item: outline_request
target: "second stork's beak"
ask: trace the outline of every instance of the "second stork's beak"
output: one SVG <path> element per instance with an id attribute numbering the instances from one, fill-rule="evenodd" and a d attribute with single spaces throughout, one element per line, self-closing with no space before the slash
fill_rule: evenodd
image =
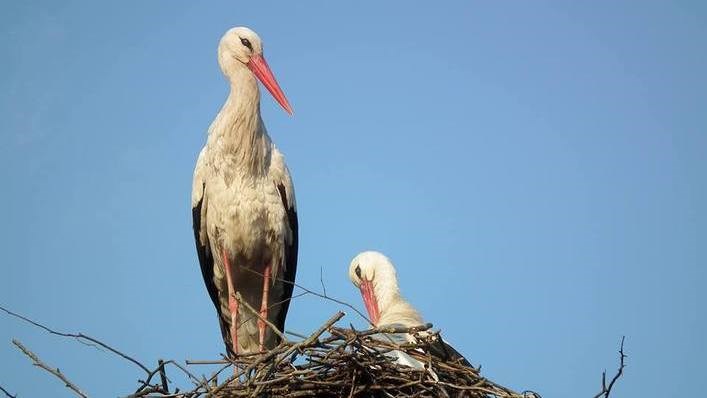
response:
<path id="1" fill-rule="evenodd" d="M 288 114 L 292 115 L 293 113 L 292 109 L 285 95 L 277 82 L 264 57 L 256 54 L 252 56 L 247 65 L 249 68 L 267 89 Z"/>
<path id="2" fill-rule="evenodd" d="M 372 281 L 362 279 L 360 286 L 361 293 L 363 298 L 364 304 L 374 326 L 377 326 L 380 318 L 380 313 L 376 296 L 374 290 Z"/>

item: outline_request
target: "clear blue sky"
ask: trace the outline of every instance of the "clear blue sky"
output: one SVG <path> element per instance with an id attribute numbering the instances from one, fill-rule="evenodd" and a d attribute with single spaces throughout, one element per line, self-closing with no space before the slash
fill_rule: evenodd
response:
<path id="1" fill-rule="evenodd" d="M 628 369 L 615 390 L 616 397 L 644 397 L 667 388 L 672 397 L 699 391 L 707 354 L 704 286 L 707 280 L 707 3 L 646 1 L 534 2 L 455 1 L 443 6 L 411 2 L 148 2 L 4 2 L 0 9 L 0 175 L 2 194 L 0 303 L 59 329 L 89 333 L 152 365 L 159 358 L 214 358 L 223 350 L 215 315 L 202 281 L 193 245 L 189 201 L 193 166 L 210 123 L 227 95 L 227 86 L 216 63 L 216 42 L 230 26 L 247 25 L 261 34 L 269 63 L 296 111 L 290 118 L 265 94 L 261 108 L 270 133 L 287 158 L 296 185 L 301 231 L 298 283 L 317 289 L 322 269 L 328 293 L 363 307 L 345 274 L 352 256 L 365 249 L 381 249 L 397 263 L 403 292 L 485 375 L 516 389 L 534 389 L 546 397 L 590 396 L 598 390 L 601 370 L 615 371 L 620 336 L 627 335 Z M 96 397 L 131 394 L 140 370 L 106 353 L 38 331 L 0 313 L 0 385 L 22 396 L 71 396 L 58 381 L 34 368 L 9 342 L 15 336 Z M 311 332 L 340 307 L 305 296 L 292 304 L 287 329 Z M 351 313 L 345 321 L 365 325 Z"/>

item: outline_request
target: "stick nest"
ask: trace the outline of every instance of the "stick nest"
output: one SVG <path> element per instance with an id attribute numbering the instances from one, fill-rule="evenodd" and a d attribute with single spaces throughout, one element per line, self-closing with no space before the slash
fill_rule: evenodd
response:
<path id="1" fill-rule="evenodd" d="M 430 346 L 439 335 L 428 330 L 432 325 L 415 328 L 380 328 L 363 331 L 332 326 L 344 315 L 339 312 L 309 337 L 298 342 L 285 341 L 269 352 L 239 356 L 226 362 L 224 367 L 208 380 L 202 379 L 193 391 L 170 393 L 163 377 L 163 385 L 147 382 L 132 396 L 175 397 L 337 397 L 521 397 L 540 397 L 532 392 L 518 393 L 497 384 L 481 376 L 478 369 L 466 366 L 459 361 L 447 361 L 430 354 Z M 392 350 L 401 350 L 424 364 L 426 370 L 420 370 L 395 363 L 395 359 L 384 354 Z M 381 339 L 381 334 L 410 332 L 417 337 L 419 343 L 400 345 Z M 231 375 L 219 383 L 219 372 L 222 379 L 226 375 Z M 190 365 L 207 362 L 189 361 Z M 198 381 L 193 375 L 189 374 L 190 379 Z M 430 370 L 437 376 L 437 381 Z"/>

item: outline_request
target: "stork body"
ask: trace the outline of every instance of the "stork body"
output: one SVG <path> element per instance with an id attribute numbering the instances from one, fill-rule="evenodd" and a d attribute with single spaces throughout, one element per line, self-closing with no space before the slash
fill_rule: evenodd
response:
<path id="1" fill-rule="evenodd" d="M 349 277 L 353 284 L 360 289 L 365 306 L 373 325 L 377 327 L 392 326 L 397 327 L 401 326 L 407 328 L 421 326 L 426 324 L 419 312 L 401 295 L 397 279 L 396 271 L 391 261 L 381 253 L 373 251 L 359 253 L 352 261 L 349 268 Z M 448 361 L 458 361 L 464 365 L 471 367 L 470 363 L 456 350 L 439 337 L 430 347 L 431 354 Z M 398 354 L 399 363 L 412 367 L 421 369 L 423 365 L 415 359 Z M 397 343 L 416 342 L 415 337 L 408 333 L 398 333 L 391 338 Z"/>
<path id="2" fill-rule="evenodd" d="M 254 352 L 272 348 L 278 343 L 278 338 L 259 317 L 240 305 L 236 298 L 236 292 L 264 318 L 283 330 L 296 271 L 298 236 L 298 226 L 293 185 L 283 157 L 269 137 L 260 115 L 260 98 L 256 78 L 260 79 L 287 112 L 291 113 L 291 109 L 262 55 L 262 46 L 257 35 L 247 28 L 233 28 L 225 34 L 219 45 L 219 63 L 231 86 L 230 94 L 210 127 L 207 141 L 199 155 L 194 173 L 192 196 L 193 223 L 198 255 L 205 284 L 216 309 L 226 349 L 229 355 Z"/>

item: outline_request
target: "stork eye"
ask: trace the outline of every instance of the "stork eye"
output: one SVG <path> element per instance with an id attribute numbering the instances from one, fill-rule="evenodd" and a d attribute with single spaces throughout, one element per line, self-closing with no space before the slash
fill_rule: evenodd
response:
<path id="1" fill-rule="evenodd" d="M 245 38 L 241 38 L 241 43 L 252 51 L 253 49 L 251 44 L 249 40 Z"/>
<path id="2" fill-rule="evenodd" d="M 362 279 L 361 269 L 360 266 L 358 266 L 355 268 L 355 272 L 358 278 L 361 279 Z"/>

